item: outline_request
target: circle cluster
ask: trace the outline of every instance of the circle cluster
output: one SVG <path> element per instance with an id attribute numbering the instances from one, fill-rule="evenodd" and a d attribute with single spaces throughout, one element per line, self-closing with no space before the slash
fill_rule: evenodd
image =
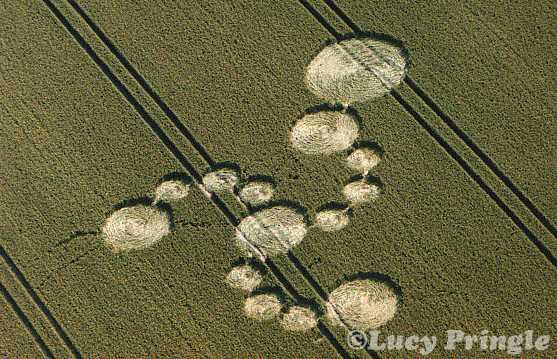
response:
<path id="1" fill-rule="evenodd" d="M 407 71 L 407 59 L 401 47 L 376 38 L 367 37 L 349 39 L 327 46 L 311 61 L 306 70 L 305 83 L 311 92 L 328 102 L 323 108 L 329 109 L 309 113 L 299 119 L 291 130 L 289 139 L 292 148 L 306 155 L 329 155 L 346 152 L 345 164 L 359 175 L 348 182 L 341 191 L 347 203 L 339 207 L 318 210 L 311 226 L 301 210 L 280 204 L 271 203 L 276 188 L 273 182 L 258 179 L 242 182 L 237 169 L 224 167 L 207 172 L 199 185 L 200 190 L 208 197 L 230 191 L 248 213 L 237 226 L 235 242 L 247 256 L 257 256 L 264 261 L 270 256 L 284 254 L 302 242 L 308 230 L 314 227 L 324 232 L 340 231 L 350 224 L 350 212 L 355 207 L 378 199 L 382 192 L 382 184 L 368 173 L 381 163 L 383 152 L 379 147 L 371 144 L 357 144 L 360 130 L 357 117 L 347 108 L 353 103 L 365 101 L 384 95 L 401 83 Z M 189 192 L 189 183 L 180 179 L 170 179 L 159 184 L 155 191 L 154 200 L 148 204 L 137 204 L 118 209 L 107 218 L 101 230 L 106 244 L 115 252 L 149 247 L 171 232 L 172 222 L 168 204 L 185 198 Z M 359 279 L 344 284 L 332 291 L 325 305 L 325 318 L 333 324 L 355 329 L 366 330 L 378 328 L 394 317 L 398 304 L 398 296 L 390 285 L 382 281 L 370 279 Z M 224 279 L 229 286 L 247 292 L 243 310 L 247 317 L 257 320 L 268 320 L 278 317 L 280 325 L 286 330 L 303 332 L 316 327 L 320 319 L 317 310 L 299 305 L 285 306 L 280 297 L 273 293 L 254 294 L 263 281 L 263 273 L 248 263 L 231 269 Z M 343 109 L 332 111 L 340 103 Z"/>
<path id="2" fill-rule="evenodd" d="M 322 49 L 306 68 L 305 84 L 312 93 L 330 102 L 321 107 L 329 109 L 306 114 L 295 123 L 290 132 L 290 144 L 292 148 L 306 155 L 328 155 L 348 150 L 345 162 L 348 168 L 357 172 L 359 176 L 349 181 L 341 191 L 347 203 L 346 208 L 333 210 L 326 209 L 317 213 L 314 222 L 314 226 L 326 232 L 341 230 L 349 224 L 350 218 L 348 214 L 351 207 L 377 200 L 382 193 L 382 183 L 376 178 L 368 175 L 381 162 L 383 153 L 378 146 L 364 142 L 358 145 L 359 127 L 353 110 L 347 110 L 352 103 L 366 101 L 386 94 L 401 83 L 407 71 L 407 60 L 403 48 L 383 40 L 369 37 L 359 37 L 338 42 Z M 340 103 L 343 109 L 333 110 Z"/>
<path id="3" fill-rule="evenodd" d="M 352 208 L 378 199 L 382 191 L 381 182 L 368 174 L 381 163 L 383 152 L 378 146 L 371 144 L 357 144 L 360 129 L 353 111 L 347 111 L 350 104 L 369 100 L 384 95 L 400 84 L 406 74 L 407 62 L 402 48 L 378 39 L 370 38 L 354 38 L 325 47 L 311 62 L 306 69 L 305 82 L 309 90 L 330 103 L 320 107 L 328 109 L 309 113 L 297 120 L 290 132 L 289 141 L 292 148 L 306 155 L 329 155 L 346 152 L 345 165 L 359 174 L 341 189 L 347 204 L 324 209 L 316 213 L 312 226 L 307 226 L 303 215 L 292 208 L 279 205 L 261 209 L 243 218 L 237 228 L 236 242 L 246 256 L 259 255 L 263 261 L 269 256 L 286 253 L 302 241 L 308 229 L 315 226 L 324 232 L 339 231 L 349 225 Z M 381 281 L 368 279 L 349 282 L 334 290 L 327 300 L 325 317 L 333 324 L 362 330 L 378 328 L 392 318 L 397 310 L 398 298 L 391 286 Z M 279 298 L 272 294 L 259 294 L 247 297 L 244 309 L 246 316 L 259 320 L 267 320 L 278 316 L 281 311 Z M 300 306 L 293 306 L 281 315 L 280 322 L 283 328 L 292 331 L 305 331 L 317 326 L 318 316 L 312 309 Z M 254 182 L 246 184 L 242 189 L 227 188 L 238 194 L 238 200 L 248 206 L 266 204 L 272 199 L 274 189 Z M 243 287 L 228 279 L 229 284 L 250 293 L 259 284 L 252 281 L 253 273 Z M 222 190 L 227 186 L 205 187 L 210 191 Z M 236 267 L 229 274 L 227 278 L 241 269 Z M 332 110 L 340 102 L 342 109 Z"/>
<path id="4" fill-rule="evenodd" d="M 248 294 L 245 300 L 243 310 L 244 314 L 249 318 L 260 321 L 267 321 L 279 317 L 279 324 L 286 330 L 297 332 L 303 332 L 311 329 L 317 326 L 318 316 L 312 309 L 298 305 L 291 306 L 286 308 L 283 302 L 275 292 L 254 294 L 253 292 L 262 282 L 263 274 L 250 264 L 244 264 L 232 268 L 225 278 L 225 280 L 231 287 L 242 290 Z"/>
<path id="5" fill-rule="evenodd" d="M 278 295 L 273 292 L 253 294 L 263 280 L 263 274 L 248 263 L 232 268 L 224 280 L 233 288 L 243 290 L 247 295 L 244 303 L 243 312 L 249 318 L 260 321 L 267 321 L 278 317 L 279 323 L 283 329 L 295 332 L 304 332 L 316 327 L 320 319 L 325 319 L 333 325 L 364 331 L 379 328 L 393 318 L 397 310 L 399 298 L 391 283 L 377 279 L 357 279 L 343 284 L 330 293 L 325 304 L 324 314 L 309 307 L 300 305 L 285 305 Z"/>

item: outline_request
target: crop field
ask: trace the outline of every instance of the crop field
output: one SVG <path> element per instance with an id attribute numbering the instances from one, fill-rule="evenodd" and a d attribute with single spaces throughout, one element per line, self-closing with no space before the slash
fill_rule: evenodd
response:
<path id="1" fill-rule="evenodd" d="M 555 99 L 555 81 L 550 74 L 557 61 L 547 53 L 555 50 L 555 42 L 548 39 L 555 35 L 553 23 L 542 20 L 543 14 L 555 12 L 555 4 L 548 1 L 536 2 L 535 6 L 520 6 L 512 2 L 501 2 L 496 5 L 474 1 L 464 4 L 431 2 L 426 6 L 409 6 L 405 3 L 384 3 L 371 8 L 354 1 L 339 1 L 338 5 L 342 7 L 362 29 L 388 33 L 408 43 L 413 56 L 413 77 L 484 151 L 534 204 L 553 222 L 557 221 L 556 194 L 546 184 L 556 182 L 555 159 L 546 155 L 556 152 L 555 124 L 552 117 L 557 109 Z M 432 43 L 441 44 L 434 47 Z"/>
<path id="2" fill-rule="evenodd" d="M 557 7 L 548 0 L 526 5 L 504 1 L 407 3 L 402 1 L 310 0 L 266 1 L 26 0 L 3 4 L 0 10 L 0 287 L 0 358 L 286 358 L 511 357 L 512 353 L 534 358 L 557 357 L 557 144 L 555 60 Z M 482 349 L 478 338 L 468 349 L 462 342 L 449 352 L 444 349 L 448 329 L 472 335 L 517 336 L 533 330 L 534 336 L 550 336 L 546 346 L 513 353 L 505 345 Z M 348 339 L 352 329 L 365 334 L 371 329 L 380 330 L 383 340 L 387 335 L 438 337 L 437 347 L 360 348 Z"/>

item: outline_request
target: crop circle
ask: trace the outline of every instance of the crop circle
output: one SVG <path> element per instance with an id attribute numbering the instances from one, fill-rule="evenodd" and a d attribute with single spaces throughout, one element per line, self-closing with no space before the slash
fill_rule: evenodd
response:
<path id="1" fill-rule="evenodd" d="M 170 234 L 171 222 L 169 213 L 157 207 L 140 204 L 134 206 L 121 208 L 110 215 L 106 220 L 101 230 L 106 243 L 115 252 L 146 248 L 152 245 L 163 237 Z"/>
<path id="2" fill-rule="evenodd" d="M 346 199 L 352 204 L 361 204 L 372 201 L 376 200 L 380 196 L 381 192 L 381 187 L 377 184 L 373 183 L 369 183 L 365 181 L 355 181 L 346 185 L 343 189 L 343 193 Z"/>
<path id="3" fill-rule="evenodd" d="M 378 328 L 393 318 L 396 313 L 398 304 L 398 297 L 393 289 L 384 282 L 370 279 L 362 279 L 346 283 L 342 285 L 330 293 L 327 308 L 326 317 L 335 325 L 346 325 L 353 329 L 366 330 Z"/>
<path id="4" fill-rule="evenodd" d="M 320 229 L 325 232 L 331 232 L 341 230 L 349 224 L 349 217 L 347 211 L 343 209 L 332 209 L 320 211 L 316 214 L 315 223 L 316 227 Z"/>
<path id="5" fill-rule="evenodd" d="M 331 102 L 339 102 L 345 104 L 365 101 L 385 94 L 400 84 L 406 74 L 407 62 L 403 48 L 378 39 L 370 38 L 353 38 L 327 46 L 311 61 L 306 70 L 305 82 L 309 90 L 321 98 Z"/>
<path id="6" fill-rule="evenodd" d="M 238 175 L 236 171 L 228 168 L 223 168 L 207 173 L 203 178 L 203 184 L 208 192 L 220 193 L 228 191 L 232 191 L 238 182 Z"/>
<path id="7" fill-rule="evenodd" d="M 240 190 L 239 195 L 242 201 L 249 204 L 253 206 L 259 206 L 268 202 L 272 199 L 274 192 L 274 185 L 271 183 L 263 181 L 250 181 Z"/>
<path id="8" fill-rule="evenodd" d="M 307 227 L 304 216 L 292 208 L 284 206 L 276 206 L 263 209 L 250 216 L 243 218 L 238 227 L 239 231 L 245 236 L 246 240 L 250 242 L 266 255 L 274 255 L 287 252 L 302 241 L 306 235 Z M 251 252 L 249 248 L 245 248 L 240 240 L 236 241 L 247 252 Z"/>
<path id="9" fill-rule="evenodd" d="M 376 150 L 371 148 L 363 147 L 355 150 L 346 158 L 346 162 L 348 167 L 361 173 L 366 173 L 377 166 L 381 162 L 381 157 L 380 153 Z"/>
<path id="10" fill-rule="evenodd" d="M 280 313 L 282 306 L 277 296 L 273 294 L 261 294 L 253 296 L 247 298 L 244 305 L 244 312 L 249 318 L 261 321 L 269 320 L 275 317 Z"/>
<path id="11" fill-rule="evenodd" d="M 189 190 L 189 185 L 180 180 L 169 180 L 163 182 L 159 184 L 155 191 L 155 202 L 161 202 L 159 201 L 167 202 L 178 201 L 188 196 Z"/>
<path id="12" fill-rule="evenodd" d="M 308 308 L 300 306 L 293 306 L 280 318 L 280 323 L 283 328 L 290 331 L 303 332 L 311 329 L 317 326 L 317 318 L 315 312 Z"/>
<path id="13" fill-rule="evenodd" d="M 252 292 L 260 284 L 262 280 L 262 276 L 260 272 L 248 264 L 235 267 L 228 273 L 226 277 L 226 281 L 231 287 L 235 288 L 240 289 L 247 292 Z"/>
<path id="14" fill-rule="evenodd" d="M 315 113 L 308 114 L 297 121 L 291 131 L 290 137 L 290 141 L 293 148 L 307 154 L 330 154 L 348 149 L 358 137 L 359 127 L 357 122 L 354 116 L 345 112 L 333 111 L 323 111 Z"/>

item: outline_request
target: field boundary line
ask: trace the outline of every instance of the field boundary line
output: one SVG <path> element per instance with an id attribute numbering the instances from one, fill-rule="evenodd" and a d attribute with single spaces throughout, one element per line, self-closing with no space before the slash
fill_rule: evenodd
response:
<path id="1" fill-rule="evenodd" d="M 330 23 L 321 15 L 317 9 L 306 0 L 298 0 L 303 7 L 330 33 L 334 38 L 338 40 L 342 37 L 341 33 L 338 32 L 331 23 Z"/>
<path id="2" fill-rule="evenodd" d="M 86 23 L 101 41 L 118 60 L 132 77 L 149 96 L 178 130 L 190 143 L 194 148 L 211 167 L 217 164 L 212 157 L 202 144 L 198 141 L 192 133 L 178 116 L 167 104 L 139 72 L 135 68 L 95 22 L 91 19 L 75 0 L 66 0 L 74 10 Z"/>
<path id="3" fill-rule="evenodd" d="M 23 325 L 33 339 L 35 343 L 39 348 L 45 357 L 50 359 L 54 359 L 54 356 L 52 352 L 46 344 L 38 332 L 37 332 L 32 323 L 26 315 L 18 304 L 14 297 L 10 293 L 0 280 L 0 290 L 6 302 L 13 311 L 19 320 Z"/>
<path id="4" fill-rule="evenodd" d="M 403 80 L 411 89 L 442 121 L 489 169 L 513 194 L 536 218 L 553 236 L 557 240 L 557 228 L 529 198 L 526 194 L 523 193 L 488 154 L 482 150 L 480 146 L 463 130 L 457 124 L 433 99 L 409 74 Z M 363 33 L 360 27 L 332 0 L 322 0 L 354 33 L 359 34 Z M 338 39 L 338 33 L 335 29 L 333 36 Z"/>
<path id="5" fill-rule="evenodd" d="M 40 298 L 26 278 L 6 251 L 2 245 L 0 245 L 0 255 L 14 277 L 25 290 L 35 305 L 44 315 L 58 336 L 63 342 L 67 348 L 75 358 L 81 359 L 82 356 L 79 350 L 72 341 L 65 330 L 53 315 L 45 304 Z"/>
<path id="6" fill-rule="evenodd" d="M 443 137 L 395 90 L 393 89 L 390 94 L 408 114 L 414 118 L 418 123 L 428 134 L 433 139 L 441 146 L 444 150 L 464 171 L 480 188 L 503 212 L 513 223 L 529 240 L 541 253 L 550 263 L 557 270 L 557 258 L 533 232 L 528 227 L 520 218 L 495 192 L 473 169 Z M 332 0 L 323 0 L 327 5 L 332 4 L 330 8 L 342 19 L 346 18 L 347 24 L 355 33 L 361 33 L 360 28 L 352 21 L 348 17 Z M 343 37 L 335 31 L 330 34 L 338 40 Z M 327 21 L 319 14 L 318 22 L 322 23 Z M 371 71 L 368 66 L 359 62 L 361 66 Z M 303 4 L 307 0 L 298 0 Z M 312 11 L 312 15 L 316 16 Z"/>
<path id="7" fill-rule="evenodd" d="M 132 76 L 157 104 L 162 111 L 166 114 L 175 126 L 178 126 L 172 120 L 172 116 L 177 117 L 167 104 L 158 95 L 148 84 L 144 77 L 137 71 L 124 55 L 102 30 L 87 14 L 79 5 L 75 0 L 66 0 L 74 10 L 85 22 L 101 41 L 118 60 Z M 194 135 L 190 133 L 186 138 L 191 141 L 189 135 L 196 142 L 191 144 L 194 148 L 199 151 L 195 144 L 198 144 L 205 151 L 203 146 L 195 139 Z M 234 227 L 238 227 L 239 221 L 230 217 L 229 221 Z M 313 287 L 316 292 L 322 291 L 321 286 Z M 309 283 L 319 283 L 313 276 Z M 306 3 L 308 9 L 313 7 L 305 0 L 300 0 Z M 209 166 L 213 167 L 214 161 L 206 161 Z M 201 152 L 202 158 L 211 157 L 208 153 L 205 155 Z M 306 269 L 306 275 L 312 275 Z M 333 27 L 329 26 L 330 30 L 335 31 Z M 247 243 L 250 248 L 254 245 Z M 256 253 L 260 252 L 257 248 Z M 315 14 L 319 14 L 316 10 Z M 301 263 L 298 259 L 297 263 Z M 230 210 L 227 211 L 232 214 Z M 293 266 L 296 264 L 292 262 Z M 325 20 L 323 23 L 326 24 Z"/>
<path id="8" fill-rule="evenodd" d="M 443 122 L 461 140 L 490 170 L 520 201 L 536 218 L 553 236 L 557 240 L 557 228 L 551 222 L 536 206 L 514 183 L 504 172 L 491 157 L 484 152 L 466 132 L 462 130 L 452 118 L 444 112 L 430 96 L 414 81 L 412 77 L 408 76 L 403 80 L 412 90 Z"/>
<path id="9" fill-rule="evenodd" d="M 95 51 L 59 10 L 50 0 L 42 0 L 53 15 L 93 61 L 105 76 L 128 102 L 140 116 L 144 123 L 148 125 L 152 131 L 168 150 L 190 174 L 199 187 L 202 192 L 204 192 L 202 177 L 163 130 L 122 82 L 118 78 L 112 71 L 105 61 L 99 57 Z M 277 280 L 287 295 L 288 295 L 298 303 L 303 299 L 293 285 L 274 263 L 269 257 L 264 260 L 259 259 L 269 270 Z M 324 323 L 320 320 L 318 323 L 318 328 L 322 336 L 326 338 L 340 356 L 345 359 L 351 359 L 352 357 L 344 348 Z M 222 199 L 216 195 L 206 193 L 208 198 L 213 204 L 225 217 L 230 225 L 236 228 L 239 224 L 237 217 L 233 214 Z"/>
<path id="10" fill-rule="evenodd" d="M 395 99 L 421 126 L 445 151 L 464 171 L 480 188 L 506 215 L 514 224 L 536 247 L 553 266 L 557 270 L 557 259 L 547 247 L 543 243 L 528 227 L 519 217 L 472 168 L 444 138 L 432 127 L 427 122 L 406 100 L 397 92 L 393 90 L 392 95 Z"/>

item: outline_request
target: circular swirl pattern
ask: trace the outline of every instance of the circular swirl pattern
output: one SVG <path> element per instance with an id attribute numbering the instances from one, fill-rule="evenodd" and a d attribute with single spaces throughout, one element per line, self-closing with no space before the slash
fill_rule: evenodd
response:
<path id="1" fill-rule="evenodd" d="M 346 104 L 366 101 L 386 94 L 393 88 L 400 84 L 406 74 L 407 66 L 407 60 L 402 48 L 382 40 L 371 38 L 354 38 L 327 46 L 311 61 L 306 70 L 305 82 L 309 90 L 319 97 L 329 102 Z"/>
<path id="2" fill-rule="evenodd" d="M 106 243 L 113 251 L 117 252 L 126 251 L 134 249 L 142 249 L 150 246 L 162 238 L 170 233 L 171 224 L 170 217 L 168 212 L 154 206 L 140 204 L 134 206 L 122 208 L 116 211 L 106 219 L 102 232 Z"/>
<path id="3" fill-rule="evenodd" d="M 293 148 L 307 154 L 330 154 L 348 149 L 358 137 L 359 128 L 356 119 L 348 113 L 335 111 L 322 111 L 313 114 L 309 114 L 297 121 L 291 131 L 290 137 L 290 141 Z"/>

